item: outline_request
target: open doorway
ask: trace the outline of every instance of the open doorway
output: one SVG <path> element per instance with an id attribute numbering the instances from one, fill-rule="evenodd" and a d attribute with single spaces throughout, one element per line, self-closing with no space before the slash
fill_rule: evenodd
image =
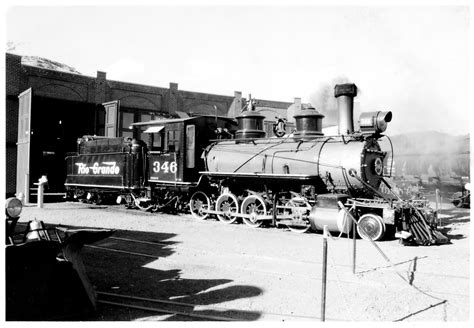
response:
<path id="1" fill-rule="evenodd" d="M 94 134 L 96 127 L 96 106 L 92 104 L 39 97 L 33 97 L 32 103 L 31 136 L 30 179 L 30 188 L 43 174 L 48 177 L 47 193 L 59 193 L 64 191 L 64 183 L 66 176 L 65 158 L 68 152 L 73 152 L 77 151 L 77 138 L 87 134 Z"/>

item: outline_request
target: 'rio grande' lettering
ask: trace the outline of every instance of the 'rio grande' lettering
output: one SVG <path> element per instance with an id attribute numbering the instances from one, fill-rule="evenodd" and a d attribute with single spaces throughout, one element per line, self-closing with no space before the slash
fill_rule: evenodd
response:
<path id="1" fill-rule="evenodd" d="M 96 162 L 91 166 L 87 166 L 87 164 L 83 163 L 76 163 L 76 164 L 78 168 L 77 174 L 79 174 L 86 175 L 91 173 L 95 175 L 117 175 L 120 173 L 120 169 L 116 164 L 116 162 L 102 162 L 101 165 L 97 162 Z"/>

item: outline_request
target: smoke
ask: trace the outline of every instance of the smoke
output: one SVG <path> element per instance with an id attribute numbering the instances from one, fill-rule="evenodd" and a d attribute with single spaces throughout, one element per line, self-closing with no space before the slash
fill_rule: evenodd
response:
<path id="1" fill-rule="evenodd" d="M 323 83 L 319 85 L 316 91 L 312 93 L 309 97 L 310 103 L 321 113 L 325 116 L 323 120 L 323 127 L 338 125 L 338 119 L 337 102 L 334 96 L 334 88 L 336 84 L 351 83 L 351 82 L 347 77 L 343 76 L 333 78 L 331 82 L 327 83 Z"/>
<path id="2" fill-rule="evenodd" d="M 430 129 L 419 131 L 420 122 L 424 122 L 428 119 L 435 120 L 439 111 L 431 111 L 429 116 L 426 112 L 427 106 L 422 102 L 428 99 L 437 99 L 433 95 L 428 96 L 422 93 L 427 91 L 417 88 L 416 97 L 404 94 L 402 98 L 396 96 L 388 100 L 396 108 L 395 112 L 399 128 L 392 129 L 395 122 L 388 123 L 393 144 L 394 168 L 394 176 L 420 176 L 425 180 L 429 177 L 436 177 L 442 181 L 449 181 L 454 176 L 469 176 L 470 157 L 469 159 L 470 140 L 469 135 L 455 136 Z M 344 76 L 337 76 L 328 83 L 321 83 L 309 97 L 311 104 L 325 116 L 323 120 L 323 127 L 334 126 L 338 125 L 338 117 L 337 102 L 334 96 L 334 87 L 338 84 L 355 82 Z M 354 100 L 354 129 L 358 129 L 358 120 L 361 110 L 360 105 L 356 100 L 363 97 L 363 91 L 358 87 L 357 96 Z M 380 110 L 381 105 L 375 105 L 380 99 L 370 99 L 365 101 L 363 111 Z M 391 147 L 387 140 L 381 139 L 381 146 L 384 151 L 390 151 Z M 407 108 L 417 108 L 417 110 L 407 110 Z M 419 128 L 409 128 L 414 125 Z M 396 134 L 391 130 L 398 130 Z"/>

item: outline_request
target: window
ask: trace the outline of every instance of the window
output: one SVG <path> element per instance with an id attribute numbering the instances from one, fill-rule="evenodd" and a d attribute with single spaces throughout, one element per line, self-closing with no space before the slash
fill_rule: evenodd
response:
<path id="1" fill-rule="evenodd" d="M 130 128 L 130 127 L 134 121 L 134 114 L 132 113 L 127 112 L 123 112 L 122 115 L 122 127 L 125 128 Z"/>
<path id="2" fill-rule="evenodd" d="M 186 167 L 189 168 L 194 168 L 195 166 L 195 125 L 190 125 L 186 127 Z"/>
<path id="3" fill-rule="evenodd" d="M 128 112 L 122 112 L 121 115 L 121 135 L 124 137 L 133 137 L 133 131 L 132 126 L 131 126 L 134 121 L 134 113 Z"/>
<path id="4" fill-rule="evenodd" d="M 157 133 L 153 133 L 152 136 L 152 147 L 160 150 L 163 148 L 163 140 L 162 136 L 163 132 L 159 132 Z"/>
<path id="5" fill-rule="evenodd" d="M 145 133 L 143 132 L 147 129 L 145 128 L 140 128 L 140 133 L 139 138 L 144 141 L 148 143 L 149 137 L 150 137 L 150 133 Z M 139 122 L 147 122 L 152 120 L 152 116 L 148 114 L 141 114 L 140 117 Z"/>
<path id="6" fill-rule="evenodd" d="M 179 131 L 177 130 L 169 130 L 168 133 L 168 138 L 167 143 L 169 151 L 173 152 L 179 150 Z"/>

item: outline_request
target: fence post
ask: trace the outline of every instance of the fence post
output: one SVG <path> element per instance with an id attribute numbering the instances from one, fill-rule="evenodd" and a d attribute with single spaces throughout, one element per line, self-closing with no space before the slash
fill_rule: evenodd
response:
<path id="1" fill-rule="evenodd" d="M 353 233 L 353 256 L 352 271 L 354 275 L 356 271 L 356 223 L 353 219 L 352 225 Z"/>
<path id="2" fill-rule="evenodd" d="M 44 190 L 42 182 L 37 184 L 36 183 L 34 184 L 38 185 L 37 200 L 37 207 L 39 208 L 43 208 L 43 190 Z"/>
<path id="3" fill-rule="evenodd" d="M 39 208 L 43 208 L 44 189 L 44 186 L 48 181 L 47 177 L 44 174 L 38 181 L 38 183 L 33 183 L 38 186 L 37 199 L 37 207 Z"/>
<path id="4" fill-rule="evenodd" d="M 29 202 L 30 189 L 29 188 L 29 173 L 25 173 L 25 186 L 24 200 L 24 204 L 28 204 Z"/>
<path id="5" fill-rule="evenodd" d="M 326 286 L 327 278 L 326 279 L 327 272 L 327 244 L 328 230 L 327 225 L 324 225 L 323 230 L 323 251 L 322 272 L 322 279 L 321 300 L 321 321 L 324 322 L 325 320 L 326 297 Z"/>

